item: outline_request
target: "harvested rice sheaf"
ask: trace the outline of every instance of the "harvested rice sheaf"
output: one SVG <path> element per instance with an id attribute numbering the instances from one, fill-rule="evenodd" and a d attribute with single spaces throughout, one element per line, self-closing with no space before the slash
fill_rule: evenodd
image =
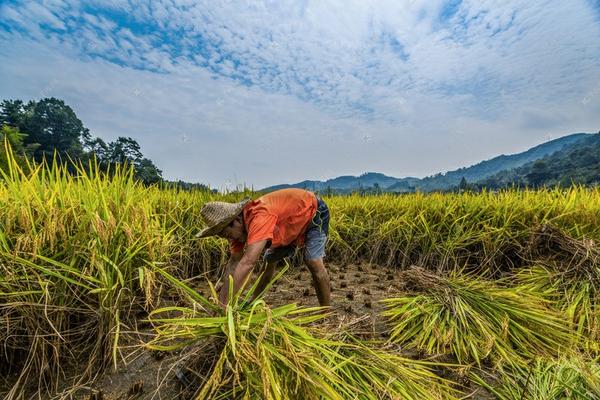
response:
<path id="1" fill-rule="evenodd" d="M 185 349 L 184 353 L 203 349 L 208 340 L 219 340 L 220 345 L 214 356 L 214 362 L 207 371 L 205 364 L 194 375 L 199 379 L 195 399 L 247 398 L 252 399 L 413 399 L 453 399 L 457 393 L 448 382 L 434 374 L 430 364 L 405 358 L 393 352 L 377 349 L 357 340 L 339 340 L 314 326 L 315 322 L 322 320 L 324 316 L 318 308 L 300 308 L 292 304 L 271 309 L 260 299 L 249 305 L 237 299 L 231 299 L 225 312 L 217 316 L 206 316 L 207 300 L 199 302 L 197 294 L 193 300 L 197 306 L 192 308 L 170 307 L 159 309 L 153 312 L 150 319 L 155 326 L 157 335 L 148 346 L 156 350 Z M 187 365 L 187 370 L 196 371 L 194 365 Z"/>
<path id="2" fill-rule="evenodd" d="M 470 275 L 464 275 L 456 272 L 447 277 L 441 277 L 418 267 L 413 267 L 402 274 L 406 294 L 399 297 L 383 300 L 386 308 L 383 313 L 391 325 L 390 341 L 431 354 L 451 354 L 461 363 L 475 363 L 480 365 L 486 358 L 498 365 L 505 364 L 521 364 L 538 355 L 555 355 L 569 350 L 575 336 L 569 323 L 559 316 L 550 306 L 549 302 L 529 291 L 518 288 L 506 288 Z"/>
<path id="3" fill-rule="evenodd" d="M 553 400 L 558 399 L 581 400 L 600 399 L 600 360 L 586 359 L 580 356 L 554 359 L 539 358 L 532 360 L 525 366 L 515 366 L 503 369 L 501 373 L 490 374 L 482 371 L 471 374 L 472 379 L 500 400 Z"/>
<path id="4" fill-rule="evenodd" d="M 573 327 L 579 336 L 582 345 L 585 349 L 596 352 L 600 351 L 600 267 L 595 267 L 595 272 L 579 276 L 572 270 L 581 268 L 557 263 L 548 263 L 544 265 L 540 263 L 520 270 L 516 275 L 516 281 L 542 294 L 551 301 L 555 308 L 570 321 L 573 323 Z"/>
<path id="5" fill-rule="evenodd" d="M 531 260 L 552 260 L 568 267 L 563 271 L 566 277 L 571 279 L 576 278 L 581 278 L 585 276 L 598 279 L 596 268 L 600 265 L 600 246 L 592 238 L 584 237 L 578 239 L 570 236 L 563 230 L 551 224 L 542 224 L 532 230 L 530 238 L 523 252 L 525 256 Z"/>
<path id="6" fill-rule="evenodd" d="M 553 301 L 557 309 L 571 321 L 584 342 L 584 347 L 593 351 L 600 351 L 600 247 L 592 239 L 573 239 L 560 230 L 551 226 L 543 226 L 533 235 L 529 249 L 530 258 L 537 261 L 532 265 L 516 272 L 516 281 L 542 294 Z"/>

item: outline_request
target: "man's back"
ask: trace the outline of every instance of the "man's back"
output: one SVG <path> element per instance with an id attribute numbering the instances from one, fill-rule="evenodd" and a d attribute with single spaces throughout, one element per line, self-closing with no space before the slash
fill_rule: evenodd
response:
<path id="1" fill-rule="evenodd" d="M 244 224 L 247 232 L 247 244 L 262 240 L 270 241 L 272 247 L 286 246 L 293 242 L 302 243 L 303 235 L 317 208 L 317 197 L 312 193 L 303 189 L 289 188 L 268 193 L 245 205 L 243 211 Z M 242 251 L 244 244 L 237 242 L 231 242 L 232 252 Z"/>

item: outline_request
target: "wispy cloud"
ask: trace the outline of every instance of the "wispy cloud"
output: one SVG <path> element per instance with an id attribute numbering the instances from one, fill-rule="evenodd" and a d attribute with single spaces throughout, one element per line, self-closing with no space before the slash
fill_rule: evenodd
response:
<path id="1" fill-rule="evenodd" d="M 600 24 L 596 4 L 588 0 L 560 1 L 503 1 L 440 0 L 311 2 L 295 1 L 241 3 L 229 0 L 200 2 L 163 0 L 141 3 L 105 2 L 11 2 L 0 5 L 0 72 L 3 77 L 0 90 L 15 97 L 36 97 L 45 88 L 72 100 L 98 132 L 108 136 L 133 131 L 168 175 L 218 184 L 236 179 L 259 185 L 291 180 L 374 170 L 399 175 L 421 175 L 466 164 L 502 152 L 517 151 L 553 135 L 596 129 L 600 121 L 600 90 L 594 91 L 600 80 Z M 206 143 L 211 143 L 205 165 L 212 165 L 220 151 L 235 157 L 220 172 L 205 168 L 197 155 Z M 306 163 L 305 167 L 286 166 L 291 151 Z M 226 149 L 232 143 L 243 144 L 243 151 Z M 152 110 L 159 114 L 150 118 L 142 110 Z"/>

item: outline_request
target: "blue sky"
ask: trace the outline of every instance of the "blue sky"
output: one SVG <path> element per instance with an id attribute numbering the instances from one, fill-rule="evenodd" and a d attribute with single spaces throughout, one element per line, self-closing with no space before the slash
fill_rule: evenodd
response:
<path id="1" fill-rule="evenodd" d="M 501 154 L 519 152 L 546 140 L 576 132 L 597 132 L 600 128 L 600 2 L 585 0 L 555 1 L 418 0 L 390 1 L 154 1 L 147 2 L 101 1 L 74 2 L 57 0 L 38 2 L 0 2 L 0 97 L 26 100 L 52 96 L 66 100 L 95 135 L 111 141 L 118 136 L 133 136 L 168 178 L 204 182 L 218 188 L 230 188 L 242 183 L 258 186 L 374 171 L 396 176 L 423 176 L 464 166 Z"/>

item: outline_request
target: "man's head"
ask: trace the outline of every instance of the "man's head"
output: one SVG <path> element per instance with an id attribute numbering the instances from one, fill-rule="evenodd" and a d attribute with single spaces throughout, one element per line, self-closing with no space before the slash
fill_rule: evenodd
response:
<path id="1" fill-rule="evenodd" d="M 230 203 L 218 201 L 207 202 L 202 208 L 200 213 L 207 227 L 195 236 L 199 238 L 207 237 L 217 235 L 226 238 L 241 241 L 245 241 L 245 228 L 243 222 L 243 218 L 242 214 L 244 206 L 248 203 L 249 199 L 236 203 Z"/>
<path id="2" fill-rule="evenodd" d="M 243 221 L 243 217 L 241 213 L 225 227 L 221 232 L 217 233 L 219 237 L 243 243 L 245 242 L 247 237 L 247 233 Z"/>

